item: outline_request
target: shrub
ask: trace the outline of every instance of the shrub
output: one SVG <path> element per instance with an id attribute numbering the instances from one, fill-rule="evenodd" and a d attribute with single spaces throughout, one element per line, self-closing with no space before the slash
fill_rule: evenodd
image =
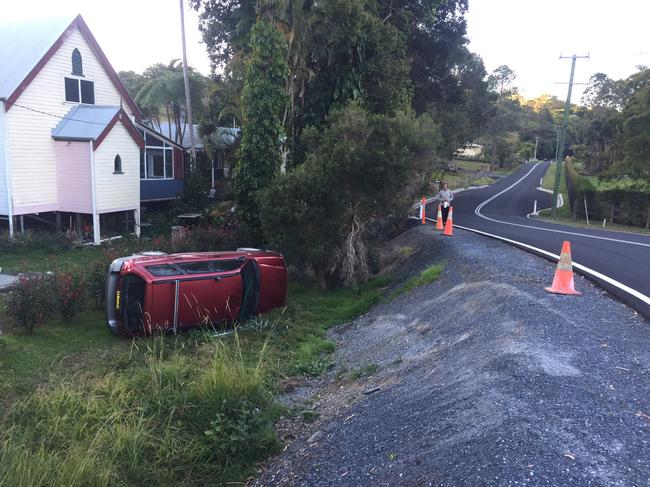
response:
<path id="1" fill-rule="evenodd" d="M 23 328 L 27 334 L 32 334 L 35 326 L 43 324 L 47 320 L 55 306 L 54 279 L 49 275 L 35 275 L 31 276 L 21 276 L 18 281 L 14 290 L 9 293 L 6 306 L 8 315 L 12 318 L 16 326 Z"/>
<path id="2" fill-rule="evenodd" d="M 87 296 L 87 287 L 86 283 L 80 274 L 76 273 L 62 273 L 56 275 L 56 281 L 57 303 L 59 311 L 62 317 L 67 321 L 71 320 L 78 311 L 84 308 Z"/>
<path id="3" fill-rule="evenodd" d="M 311 269 L 321 283 L 356 285 L 366 281 L 370 275 L 369 250 L 377 220 L 403 220 L 414 197 L 424 188 L 435 165 L 434 156 L 440 137 L 438 128 L 428 116 L 416 117 L 412 112 L 399 112 L 395 116 L 371 115 L 356 104 L 351 104 L 345 109 L 333 112 L 329 120 L 329 126 L 322 130 L 311 128 L 304 131 L 303 138 L 308 148 L 307 161 L 285 175 L 278 176 L 269 188 L 261 192 L 261 221 L 266 238 L 273 247 L 282 250 L 291 264 L 303 269 Z"/>
<path id="4" fill-rule="evenodd" d="M 55 232 L 36 232 L 26 231 L 28 232 L 16 234 L 13 238 L 5 237 L 0 238 L 0 251 L 5 252 L 18 252 L 30 250 L 43 250 L 51 254 L 65 251 L 73 248 L 73 242 L 65 233 Z"/>

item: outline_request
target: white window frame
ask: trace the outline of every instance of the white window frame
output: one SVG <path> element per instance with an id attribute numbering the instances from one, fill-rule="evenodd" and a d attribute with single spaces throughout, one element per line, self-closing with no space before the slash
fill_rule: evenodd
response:
<path id="1" fill-rule="evenodd" d="M 63 75 L 63 99 L 64 103 L 68 104 L 85 105 L 92 106 L 96 105 L 96 100 L 94 86 L 94 81 L 86 79 L 85 76 L 69 75 Z M 68 78 L 76 80 L 77 82 L 79 100 L 78 102 L 66 100 L 65 79 Z M 87 81 L 93 84 L 93 98 L 95 99 L 95 103 L 91 104 L 85 103 L 82 102 L 81 89 L 81 80 Z"/>
<path id="2" fill-rule="evenodd" d="M 140 177 L 141 181 L 148 180 L 146 181 L 175 180 L 174 154 L 174 146 L 170 144 L 164 139 L 143 127 L 139 127 L 145 141 L 145 145 L 142 151 L 142 156 L 144 160 L 144 177 Z M 164 177 L 160 178 L 149 178 L 147 175 L 147 149 L 163 150 L 163 171 Z M 146 145 L 146 139 L 147 135 L 155 138 L 164 144 L 161 146 L 152 146 Z M 167 173 L 166 169 L 167 165 L 167 159 L 166 154 L 169 149 L 171 152 L 171 178 Z"/>

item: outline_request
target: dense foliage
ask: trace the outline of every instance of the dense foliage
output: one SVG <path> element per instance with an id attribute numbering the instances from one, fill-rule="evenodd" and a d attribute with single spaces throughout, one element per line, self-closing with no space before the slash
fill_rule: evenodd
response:
<path id="1" fill-rule="evenodd" d="M 252 29 L 251 38 L 251 54 L 248 62 L 242 94 L 242 108 L 243 121 L 246 128 L 243 134 L 238 160 L 234 170 L 233 178 L 236 200 L 243 218 L 255 235 L 259 230 L 258 191 L 266 187 L 280 170 L 281 163 L 280 146 L 282 138 L 282 113 L 285 106 L 285 97 L 284 82 L 287 71 L 285 58 L 286 44 L 282 35 L 271 21 L 264 17 L 259 19 Z"/>
<path id="2" fill-rule="evenodd" d="M 426 114 L 417 118 L 411 111 L 399 112 L 392 116 L 369 114 L 355 102 L 344 109 L 333 111 L 329 118 L 327 127 L 322 130 L 312 127 L 305 131 L 303 138 L 308 150 L 307 161 L 296 169 L 276 178 L 270 187 L 263 192 L 261 197 L 263 227 L 271 245 L 284 251 L 292 264 L 312 272 L 321 284 L 344 283 L 354 285 L 367 280 L 370 274 L 369 255 L 372 237 L 382 221 L 403 220 L 411 203 L 411 195 L 425 186 L 432 168 L 430 162 L 439 139 L 439 129 Z"/>

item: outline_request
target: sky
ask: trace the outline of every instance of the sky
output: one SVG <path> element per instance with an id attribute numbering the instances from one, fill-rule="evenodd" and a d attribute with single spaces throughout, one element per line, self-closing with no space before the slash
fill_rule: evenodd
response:
<path id="1" fill-rule="evenodd" d="M 586 83 L 594 72 L 603 72 L 616 79 L 630 76 L 639 64 L 650 65 L 650 38 L 646 26 L 650 13 L 650 0 L 498 0 L 469 0 L 468 29 L 471 50 L 481 55 L 489 72 L 505 63 L 518 75 L 514 83 L 525 97 L 530 98 L 546 93 L 565 99 L 568 86 L 554 83 L 568 81 L 571 61 L 558 59 L 560 55 L 590 54 L 590 59 L 578 60 L 575 81 Z M 148 65 L 181 57 L 179 9 L 179 0 L 0 0 L 1 20 L 11 20 L 82 15 L 115 69 L 142 72 Z M 198 16 L 185 1 L 185 19 L 189 64 L 204 74 L 210 74 L 210 64 L 198 28 Z M 576 85 L 572 101 L 578 102 L 584 86 Z"/>
<path id="2" fill-rule="evenodd" d="M 182 57 L 179 0 L 4 0 L 0 0 L 1 21 L 28 20 L 33 18 L 68 17 L 72 18 L 80 13 L 116 71 L 129 70 L 141 72 L 149 66 L 158 62 L 168 63 L 172 59 Z M 198 27 L 198 14 L 189 7 L 187 0 L 184 4 L 188 63 L 205 75 L 210 75 L 210 63 Z"/>
<path id="3" fill-rule="evenodd" d="M 625 78 L 636 71 L 636 65 L 650 65 L 650 37 L 647 26 L 650 15 L 650 0 L 519 0 L 469 0 L 468 26 L 469 48 L 482 56 L 488 72 L 503 64 L 507 65 L 518 75 L 514 83 L 525 97 L 531 98 L 547 92 L 565 101 L 567 94 L 567 85 L 553 84 L 557 82 L 568 83 L 572 63 L 570 59 L 559 60 L 559 56 L 582 55 L 590 54 L 590 59 L 577 60 L 575 82 L 588 82 L 591 75 L 602 71 L 614 79 Z M 585 86 L 575 85 L 572 101 L 578 102 Z"/>

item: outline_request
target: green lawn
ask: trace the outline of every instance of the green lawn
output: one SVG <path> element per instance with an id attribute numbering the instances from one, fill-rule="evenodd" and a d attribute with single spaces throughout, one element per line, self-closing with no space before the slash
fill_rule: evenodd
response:
<path id="1" fill-rule="evenodd" d="M 87 246 L 80 248 L 76 248 L 56 254 L 49 254 L 46 250 L 40 249 L 35 249 L 13 252 L 0 252 L 0 266 L 3 272 L 32 272 L 57 271 L 71 271 L 83 269 L 100 257 L 102 252 L 101 248 L 93 246 Z"/>
<path id="2" fill-rule="evenodd" d="M 490 163 L 488 162 L 469 161 L 463 160 L 453 159 L 451 165 L 451 167 L 464 171 L 475 171 L 482 170 L 486 172 L 490 170 Z"/>

